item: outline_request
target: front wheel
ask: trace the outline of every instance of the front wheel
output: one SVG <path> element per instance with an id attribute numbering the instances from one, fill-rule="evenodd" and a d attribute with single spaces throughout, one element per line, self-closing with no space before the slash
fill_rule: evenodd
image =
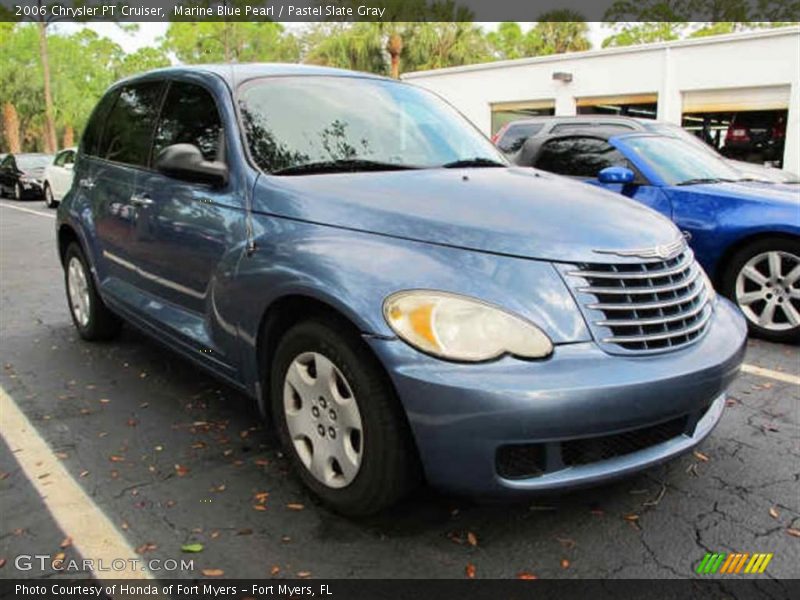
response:
<path id="1" fill-rule="evenodd" d="M 737 304 L 747 319 L 750 332 L 755 336 L 777 342 L 800 342 L 800 240 L 775 238 L 756 241 L 737 252 L 730 261 L 723 278 L 723 293 Z"/>
<path id="2" fill-rule="evenodd" d="M 283 445 L 304 483 L 327 504 L 339 512 L 353 516 L 372 514 L 394 503 L 409 491 L 418 480 L 419 471 L 416 452 L 404 415 L 391 385 L 377 360 L 356 333 L 349 330 L 346 324 L 327 319 L 314 319 L 296 324 L 282 338 L 276 351 L 271 369 L 270 386 L 272 413 Z"/>
<path id="3" fill-rule="evenodd" d="M 121 320 L 106 307 L 96 290 L 92 276 L 85 257 L 78 243 L 71 243 L 66 252 L 64 261 L 66 293 L 71 316 L 78 333 L 83 339 L 92 341 L 109 339 L 117 335 L 121 327 Z"/>
<path id="4" fill-rule="evenodd" d="M 47 208 L 51 209 L 56 207 L 57 203 L 55 199 L 50 185 L 45 183 L 44 196 L 44 203 Z"/>

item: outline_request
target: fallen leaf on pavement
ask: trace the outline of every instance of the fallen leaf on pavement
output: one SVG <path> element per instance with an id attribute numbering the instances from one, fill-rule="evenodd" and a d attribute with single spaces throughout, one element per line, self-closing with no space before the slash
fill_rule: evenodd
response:
<path id="1" fill-rule="evenodd" d="M 299 503 L 289 503 L 285 506 L 290 510 L 297 511 L 301 511 L 305 508 L 303 504 Z"/>
<path id="2" fill-rule="evenodd" d="M 249 528 L 244 528 L 238 530 L 236 535 L 242 536 L 247 535 L 251 535 L 253 532 L 253 530 Z"/>
<path id="3" fill-rule="evenodd" d="M 60 543 L 60 548 L 63 549 L 67 548 L 71 546 L 73 541 L 71 537 L 67 537 Z"/>
<path id="4" fill-rule="evenodd" d="M 7 562 L 5 558 L 0 558 L 0 568 L 3 568 Z"/>
<path id="5" fill-rule="evenodd" d="M 566 549 L 570 549 L 576 546 L 577 545 L 576 541 L 570 538 L 559 538 L 557 537 L 556 539 L 561 545 L 563 547 Z"/>
<path id="6" fill-rule="evenodd" d="M 54 455 L 58 458 L 62 460 L 68 458 L 68 454 L 63 452 L 58 452 Z"/>
<path id="7" fill-rule="evenodd" d="M 204 576 L 209 577 L 220 577 L 224 575 L 224 571 L 221 569 L 210 568 L 208 569 L 204 569 L 201 571 Z"/>
<path id="8" fill-rule="evenodd" d="M 125 458 L 121 456 L 115 455 L 111 455 L 109 458 L 110 461 L 116 463 L 125 461 Z"/>
<path id="9" fill-rule="evenodd" d="M 202 552 L 204 548 L 203 544 L 199 543 L 192 543 L 188 544 L 181 545 L 181 551 L 185 553 L 197 553 Z"/>
<path id="10" fill-rule="evenodd" d="M 775 507 L 771 507 L 769 510 L 769 514 L 772 518 L 777 519 L 779 518 L 779 513 Z"/>
<path id="11" fill-rule="evenodd" d="M 142 554 L 153 551 L 157 549 L 157 545 L 152 543 L 145 543 L 138 547 L 135 551 L 138 554 Z"/>
<path id="12" fill-rule="evenodd" d="M 299 571 L 296 575 L 300 578 L 307 578 L 311 576 L 311 572 L 307 571 Z"/>
<path id="13" fill-rule="evenodd" d="M 220 533 L 218 530 L 213 530 L 210 535 L 211 539 L 215 539 L 219 538 L 221 534 Z"/>
<path id="14" fill-rule="evenodd" d="M 800 529 L 794 528 L 788 528 L 786 531 L 788 535 L 800 538 Z"/>
<path id="15" fill-rule="evenodd" d="M 569 560 L 565 558 L 566 559 L 561 559 L 560 564 L 561 568 L 564 569 L 568 569 L 570 566 L 570 562 Z"/>
<path id="16" fill-rule="evenodd" d="M 269 460 L 265 459 L 258 459 L 253 462 L 258 466 L 268 466 L 269 464 Z"/>
<path id="17" fill-rule="evenodd" d="M 534 580 L 539 579 L 537 578 L 539 577 L 532 573 L 528 572 L 521 572 L 516 575 L 517 579 L 526 580 Z"/>
<path id="18" fill-rule="evenodd" d="M 261 504 L 255 504 L 254 506 L 253 504 L 253 509 L 259 511 L 266 511 L 267 509 L 267 507 L 265 505 Z"/>
<path id="19" fill-rule="evenodd" d="M 478 540 L 476 536 L 473 532 L 472 533 L 471 531 L 467 533 L 467 541 L 470 546 L 475 547 L 478 545 Z"/>
<path id="20" fill-rule="evenodd" d="M 270 570 L 270 574 L 273 576 L 275 576 L 279 574 L 281 570 L 279 566 L 277 565 L 273 565 Z"/>
<path id="21" fill-rule="evenodd" d="M 102 398 L 98 401 L 102 404 L 106 404 L 110 403 L 110 399 L 106 398 Z"/>
<path id="22" fill-rule="evenodd" d="M 639 515 L 635 514 L 628 514 L 623 517 L 626 521 L 633 522 L 635 522 L 639 520 Z"/>
<path id="23" fill-rule="evenodd" d="M 178 477 L 182 477 L 189 473 L 189 468 L 179 464 L 176 464 L 174 467 L 177 475 Z"/>
<path id="24" fill-rule="evenodd" d="M 80 472 L 79 476 L 80 478 L 84 478 L 89 475 L 90 472 L 88 470 L 84 470 Z"/>
<path id="25" fill-rule="evenodd" d="M 708 456 L 699 451 L 694 451 L 693 454 L 697 459 L 703 462 L 707 462 L 710 460 Z"/>
<path id="26" fill-rule="evenodd" d="M 138 425 L 138 421 L 136 419 L 132 418 L 131 418 L 127 420 L 127 426 L 131 427 L 135 427 Z"/>
<path id="27" fill-rule="evenodd" d="M 476 575 L 476 568 L 474 564 L 470 563 L 468 563 L 465 568 L 465 574 L 467 578 L 474 579 Z"/>

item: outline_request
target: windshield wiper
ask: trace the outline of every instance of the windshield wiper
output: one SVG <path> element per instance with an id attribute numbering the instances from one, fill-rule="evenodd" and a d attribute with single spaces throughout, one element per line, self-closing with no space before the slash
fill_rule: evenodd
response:
<path id="1" fill-rule="evenodd" d="M 473 157 L 475 158 L 463 159 L 443 164 L 441 168 L 458 168 L 481 167 L 507 167 L 508 165 L 499 161 L 492 159 L 480 157 Z"/>
<path id="2" fill-rule="evenodd" d="M 299 175 L 323 173 L 354 172 L 363 171 L 388 171 L 418 169 L 416 166 L 382 162 L 363 159 L 338 159 L 340 160 L 322 161 L 306 163 L 283 168 L 272 172 L 273 175 Z"/>
<path id="3" fill-rule="evenodd" d="M 735 180 L 720 178 L 695 178 L 687 180 L 678 183 L 675 185 L 682 186 L 694 185 L 703 184 L 711 184 L 727 182 L 732 182 Z"/>

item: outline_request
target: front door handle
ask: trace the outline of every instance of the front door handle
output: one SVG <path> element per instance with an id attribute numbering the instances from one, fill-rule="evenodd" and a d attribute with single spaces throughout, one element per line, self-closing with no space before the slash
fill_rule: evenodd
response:
<path id="1" fill-rule="evenodd" d="M 147 207 L 153 204 L 154 202 L 150 197 L 145 194 L 135 194 L 130 197 L 130 203 L 136 206 L 143 207 Z"/>

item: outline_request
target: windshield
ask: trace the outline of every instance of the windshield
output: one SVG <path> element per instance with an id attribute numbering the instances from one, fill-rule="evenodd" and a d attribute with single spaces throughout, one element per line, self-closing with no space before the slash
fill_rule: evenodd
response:
<path id="1" fill-rule="evenodd" d="M 476 166 L 498 163 L 505 165 L 506 161 L 491 143 L 450 106 L 429 92 L 408 85 L 390 81 L 354 77 L 298 76 L 266 78 L 246 83 L 241 90 L 239 99 L 243 123 L 252 157 L 263 171 L 273 173 L 303 172 L 303 165 L 340 165 L 348 170 L 390 168 L 430 168 L 472 161 Z"/>
<path id="2" fill-rule="evenodd" d="M 666 137 L 651 135 L 628 137 L 623 141 L 636 157 L 633 162 L 642 161 L 651 167 L 667 185 L 673 185 L 697 183 L 712 183 L 722 181 L 735 181 L 741 179 L 741 174 L 732 168 L 722 159 L 694 145 L 674 137 Z"/>
<path id="3" fill-rule="evenodd" d="M 17 155 L 16 159 L 17 166 L 21 171 L 46 167 L 51 162 L 53 157 L 48 155 Z"/>

